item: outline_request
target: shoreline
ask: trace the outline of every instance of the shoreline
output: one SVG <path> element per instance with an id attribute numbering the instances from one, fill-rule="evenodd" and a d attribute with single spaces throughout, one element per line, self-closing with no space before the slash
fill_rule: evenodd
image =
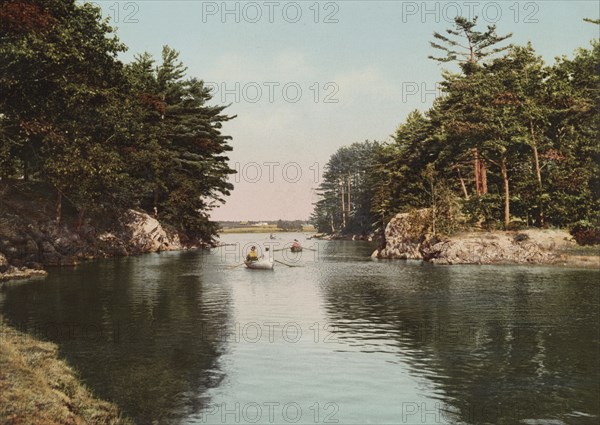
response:
<path id="1" fill-rule="evenodd" d="M 45 270 L 32 269 L 24 268 L 19 269 L 12 267 L 5 272 L 0 273 L 0 288 L 3 288 L 6 283 L 14 281 L 25 280 L 38 277 L 45 277 L 49 273 Z"/>
<path id="2" fill-rule="evenodd" d="M 456 232 L 450 235 L 438 235 L 432 230 L 430 210 L 425 209 L 398 214 L 386 225 L 385 238 L 380 247 L 373 253 L 372 257 L 386 259 L 413 259 L 441 265 L 495 264 L 512 265 L 551 265 L 581 268 L 600 268 L 600 245 L 584 246 L 578 245 L 572 235 L 564 229 L 549 229 L 532 228 L 516 230 L 487 230 L 471 229 Z"/>
<path id="3" fill-rule="evenodd" d="M 528 261 L 493 260 L 483 261 L 454 260 L 450 261 L 442 257 L 424 258 L 422 254 L 415 254 L 415 249 L 423 249 L 419 247 L 411 247 L 404 243 L 404 253 L 397 249 L 395 253 L 388 247 L 376 250 L 370 257 L 385 260 L 417 260 L 438 265 L 485 265 L 543 265 L 567 268 L 592 269 L 600 269 L 600 246 L 571 246 L 567 248 L 551 249 L 543 248 L 544 256 L 539 260 L 533 258 Z M 10 283 L 26 280 L 46 277 L 49 272 L 45 269 L 37 268 L 17 267 L 8 264 L 0 275 L 0 289 L 4 288 Z M 520 232 L 484 232 L 472 231 L 462 233 L 446 239 L 444 243 L 459 241 L 461 243 L 476 239 L 494 238 L 498 235 L 512 235 Z M 317 240 L 335 240 L 365 242 L 374 242 L 373 236 L 358 235 L 342 235 L 315 234 L 310 237 Z M 84 261 L 94 261 L 109 258 L 119 258 L 156 253 L 161 251 L 149 251 L 144 252 L 125 253 L 109 256 L 88 257 Z M 168 252 L 186 251 L 198 249 L 206 249 L 206 246 L 180 247 L 176 249 L 164 250 Z M 49 266 L 54 268 L 71 267 L 81 263 L 65 266 Z M 406 247 L 413 251 L 413 255 L 406 254 Z M 544 230 L 534 229 L 529 232 L 544 232 Z M 589 255 L 581 252 L 586 250 L 593 251 Z M 218 248 L 222 243 L 207 248 Z M 470 247 L 471 252 L 476 248 Z"/>
<path id="4" fill-rule="evenodd" d="M 133 425 L 132 421 L 123 415 L 115 404 L 95 397 L 89 388 L 82 382 L 74 369 L 64 360 L 60 358 L 57 344 L 39 340 L 8 325 L 0 314 L 0 389 L 0 417 L 8 424 L 71 424 Z"/>

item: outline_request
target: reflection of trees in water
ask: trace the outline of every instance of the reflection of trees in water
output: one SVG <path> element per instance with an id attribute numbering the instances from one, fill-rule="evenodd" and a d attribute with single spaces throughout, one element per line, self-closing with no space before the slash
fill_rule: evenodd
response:
<path id="1" fill-rule="evenodd" d="M 441 397 L 461 421 L 472 423 L 515 423 L 525 419 L 561 419 L 570 423 L 589 423 L 590 419 L 597 420 L 599 414 L 598 305 L 597 272 L 550 269 L 452 267 L 390 267 L 393 273 L 350 274 L 339 268 L 324 276 L 322 284 L 329 320 L 336 325 L 340 343 L 367 351 L 393 352 L 410 365 L 414 374 L 431 380 L 442 393 Z"/>
<path id="2" fill-rule="evenodd" d="M 203 390 L 217 385 L 223 378 L 217 362 L 224 349 L 221 340 L 222 327 L 229 315 L 229 294 L 216 285 L 204 282 L 199 276 L 197 256 L 190 254 L 171 257 L 143 257 L 90 264 L 74 271 L 73 275 L 61 274 L 60 281 L 50 278 L 44 284 L 21 286 L 10 291 L 6 305 L 13 310 L 5 312 L 10 321 L 20 327 L 29 327 L 36 335 L 56 341 L 61 348 L 61 352 L 98 396 L 115 402 L 138 423 L 168 423 L 188 414 L 200 411 L 208 401 L 202 399 Z M 61 327 L 61 332 L 45 332 L 48 323 L 54 323 Z M 74 331 L 68 331 L 69 323 L 78 324 Z"/>

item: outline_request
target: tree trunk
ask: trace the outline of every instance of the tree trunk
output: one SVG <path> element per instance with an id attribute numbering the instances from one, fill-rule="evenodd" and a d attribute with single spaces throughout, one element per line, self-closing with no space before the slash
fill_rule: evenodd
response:
<path id="1" fill-rule="evenodd" d="M 78 219 L 76 227 L 78 233 L 83 225 L 85 214 L 85 208 L 81 208 L 78 215 Z"/>
<path id="2" fill-rule="evenodd" d="M 348 196 L 347 203 L 347 210 L 349 214 L 351 210 L 351 178 L 352 177 L 348 176 L 348 191 L 347 198 Z"/>
<path id="3" fill-rule="evenodd" d="M 29 179 L 28 161 L 26 159 L 23 164 L 23 178 L 26 183 Z"/>
<path id="4" fill-rule="evenodd" d="M 434 236 L 436 235 L 437 213 L 437 209 L 435 192 L 434 179 L 431 175 L 430 182 L 431 199 L 432 203 L 432 231 Z"/>
<path id="5" fill-rule="evenodd" d="M 469 197 L 467 189 L 463 178 L 461 174 L 460 169 L 461 168 L 457 167 L 456 168 L 461 185 L 462 190 L 465 200 L 469 200 Z"/>
<path id="6" fill-rule="evenodd" d="M 59 189 L 57 191 L 56 214 L 55 221 L 56 219 L 56 224 L 59 225 L 61 224 L 62 214 L 62 194 Z"/>
<path id="7" fill-rule="evenodd" d="M 501 170 L 504 186 L 504 226 L 506 230 L 509 226 L 510 220 L 510 203 L 509 182 L 507 169 L 506 158 L 502 158 L 501 163 Z"/>
<path id="8" fill-rule="evenodd" d="M 530 119 L 530 125 L 531 141 L 533 152 L 536 176 L 539 191 L 539 195 L 541 198 L 543 187 L 542 183 L 541 170 L 538 151 L 533 123 Z M 545 218 L 542 203 L 540 198 L 539 201 L 539 205 L 540 211 L 539 216 L 540 226 L 544 227 Z"/>
<path id="9" fill-rule="evenodd" d="M 154 218 L 158 218 L 158 199 L 159 195 L 158 193 L 158 189 L 155 189 L 153 193 L 153 206 Z"/>
<path id="10" fill-rule="evenodd" d="M 344 229 L 346 226 L 346 220 L 345 201 L 344 184 L 342 181 L 341 188 L 341 196 L 342 216 L 342 223 Z"/>
<path id="11" fill-rule="evenodd" d="M 484 195 L 488 193 L 487 178 L 487 171 L 486 164 L 484 159 L 480 159 L 479 162 L 480 167 L 479 174 L 481 182 L 481 193 Z"/>
<path id="12" fill-rule="evenodd" d="M 479 163 L 478 152 L 477 148 L 473 148 L 474 162 L 474 177 L 475 183 L 476 195 L 479 196 L 481 195 L 480 178 L 480 168 Z"/>
<path id="13" fill-rule="evenodd" d="M 476 195 L 480 196 L 488 193 L 487 180 L 487 169 L 485 164 L 485 160 L 480 158 L 477 147 L 473 149 L 474 161 L 474 171 L 475 175 Z"/>

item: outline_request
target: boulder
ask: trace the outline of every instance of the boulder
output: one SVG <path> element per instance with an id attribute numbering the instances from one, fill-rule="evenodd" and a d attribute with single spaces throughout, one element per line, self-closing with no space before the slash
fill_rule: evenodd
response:
<path id="1" fill-rule="evenodd" d="M 24 252 L 27 254 L 37 254 L 39 250 L 38 244 L 32 239 L 28 239 L 25 243 Z"/>
<path id="2" fill-rule="evenodd" d="M 409 259 L 420 259 L 438 264 L 553 264 L 564 260 L 561 252 L 575 246 L 573 239 L 566 231 L 533 229 L 516 232 L 483 232 L 479 231 L 459 234 L 442 238 L 431 236 L 431 215 L 430 210 L 424 209 L 396 215 L 385 228 L 385 245 L 380 251 L 373 254 L 380 258 Z"/>
<path id="3" fill-rule="evenodd" d="M 5 254 L 0 253 L 0 273 L 2 273 L 6 272 L 9 266 L 9 265 L 8 261 L 4 255 Z"/>
<path id="4" fill-rule="evenodd" d="M 56 253 L 56 249 L 55 248 L 51 243 L 47 241 L 43 241 L 41 244 L 41 251 L 44 253 Z"/>
<path id="5" fill-rule="evenodd" d="M 160 223 L 153 217 L 145 213 L 133 210 L 129 210 L 125 218 L 125 225 L 128 229 L 130 233 L 128 240 L 128 251 L 138 253 L 154 252 L 164 250 L 174 250 L 181 249 L 181 244 L 177 236 L 170 237 Z"/>
<path id="6" fill-rule="evenodd" d="M 29 269 L 36 270 L 43 270 L 43 265 L 37 262 L 27 262 L 26 264 L 25 262 L 25 267 Z"/>
<path id="7" fill-rule="evenodd" d="M 420 246 L 431 238 L 431 211 L 428 209 L 421 209 L 406 213 L 401 213 L 396 215 L 387 225 L 385 231 L 385 246 L 379 251 L 378 258 L 415 259 L 422 259 L 423 257 L 420 251 Z"/>
<path id="8" fill-rule="evenodd" d="M 458 235 L 437 243 L 429 245 L 424 245 L 421 249 L 424 259 L 439 264 L 550 264 L 558 261 L 561 257 L 556 251 L 556 246 L 546 241 L 542 231 L 532 231 L 526 235 L 507 232 L 479 233 Z"/>
<path id="9" fill-rule="evenodd" d="M 61 255 L 55 251 L 51 252 L 52 251 L 45 251 L 47 252 L 43 252 L 40 256 L 40 259 L 43 264 L 50 266 L 59 266 L 61 263 Z"/>

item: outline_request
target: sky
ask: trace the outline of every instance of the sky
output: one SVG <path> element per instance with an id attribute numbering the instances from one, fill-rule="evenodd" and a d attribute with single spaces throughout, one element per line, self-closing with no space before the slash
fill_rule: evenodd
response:
<path id="1" fill-rule="evenodd" d="M 583 18 L 600 18 L 600 4 L 596 1 L 309 1 L 138 1 L 112 1 L 95 1 L 117 29 L 117 35 L 130 49 L 120 58 L 128 63 L 135 55 L 147 51 L 159 59 L 162 46 L 167 45 L 179 51 L 181 60 L 188 68 L 188 76 L 202 79 L 213 88 L 213 104 L 231 104 L 225 111 L 238 117 L 224 125 L 223 132 L 233 137 L 229 165 L 239 172 L 230 179 L 236 188 L 225 204 L 211 213 L 214 220 L 278 220 L 308 219 L 312 211 L 323 170 L 331 154 L 342 146 L 366 140 L 387 141 L 412 109 L 428 110 L 437 94 L 436 87 L 443 69 L 454 70 L 452 63 L 442 65 L 427 58 L 437 53 L 429 45 L 434 31 L 442 32 L 452 25 L 454 16 L 477 17 L 481 28 L 495 23 L 498 34 L 513 33 L 511 43 L 524 44 L 530 41 L 537 52 L 549 64 L 558 56 L 570 56 L 578 47 L 588 47 L 591 39 L 599 37 L 598 26 L 582 22 Z"/>

